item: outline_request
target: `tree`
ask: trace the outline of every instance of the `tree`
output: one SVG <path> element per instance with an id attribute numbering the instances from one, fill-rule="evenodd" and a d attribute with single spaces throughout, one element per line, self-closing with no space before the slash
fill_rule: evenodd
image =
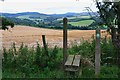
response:
<path id="1" fill-rule="evenodd" d="M 116 2 L 113 0 L 113 2 L 112 2 L 109 0 L 103 0 L 103 2 L 99 2 L 99 0 L 96 0 L 97 8 L 99 9 L 98 13 L 99 13 L 101 19 L 103 20 L 104 24 L 108 26 L 108 31 L 112 31 L 110 32 L 112 39 L 112 41 L 114 44 L 117 37 L 117 34 L 115 33 L 120 33 L 120 29 L 119 24 L 120 26 L 119 18 L 120 14 L 119 5 L 120 7 L 120 2 Z M 117 31 L 116 29 L 116 24 L 118 27 Z"/>
<path id="2" fill-rule="evenodd" d="M 6 30 L 7 29 L 8 31 L 8 27 L 6 26 L 11 26 L 12 29 L 14 27 L 14 23 L 10 21 L 3 17 L 0 17 L 0 19 L 2 24 L 1 27 L 2 25 L 1 29 Z"/>
<path id="3" fill-rule="evenodd" d="M 102 0 L 105 2 L 99 2 L 99 0 L 96 0 L 97 8 L 99 9 L 99 13 L 102 20 L 104 21 L 105 25 L 107 25 L 109 29 L 108 30 L 112 32 L 110 33 L 112 38 L 113 45 L 115 46 L 118 51 L 117 63 L 119 68 L 120 68 L 120 0 L 118 0 L 116 1 L 118 2 L 114 2 L 117 0 L 113 0 L 112 1 L 112 2 L 109 0 Z M 120 77 L 120 71 L 118 74 L 118 77 Z M 117 25 L 117 30 L 116 28 Z"/>

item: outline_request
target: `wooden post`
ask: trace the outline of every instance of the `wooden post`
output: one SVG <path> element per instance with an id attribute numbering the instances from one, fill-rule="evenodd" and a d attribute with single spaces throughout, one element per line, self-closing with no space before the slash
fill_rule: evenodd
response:
<path id="1" fill-rule="evenodd" d="M 48 51 L 46 42 L 45 35 L 42 35 L 43 44 L 46 55 L 48 56 Z"/>
<path id="2" fill-rule="evenodd" d="M 63 21 L 63 63 L 64 65 L 67 58 L 67 18 L 64 18 Z"/>
<path id="3" fill-rule="evenodd" d="M 100 32 L 100 28 L 97 28 L 96 31 L 96 42 L 95 55 L 95 74 L 97 77 L 100 73 L 100 55 L 101 51 L 100 46 L 100 39 L 101 35 Z"/>

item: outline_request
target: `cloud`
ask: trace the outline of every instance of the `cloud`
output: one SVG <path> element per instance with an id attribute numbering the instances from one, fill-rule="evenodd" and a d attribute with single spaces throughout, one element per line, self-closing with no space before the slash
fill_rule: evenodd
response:
<path id="1" fill-rule="evenodd" d="M 94 3 L 91 1 L 93 0 L 78 0 L 80 1 L 72 0 L 22 0 L 24 1 L 18 0 L 5 0 L 3 4 L 2 2 L 3 9 L 2 12 L 9 12 L 13 13 L 20 12 L 24 12 L 29 11 L 29 12 L 33 11 L 42 13 L 46 13 L 50 14 L 55 13 L 59 13 L 74 12 L 80 12 L 84 10 L 84 7 L 89 6 Z M 94 9 L 95 9 L 95 6 L 91 7 Z"/>

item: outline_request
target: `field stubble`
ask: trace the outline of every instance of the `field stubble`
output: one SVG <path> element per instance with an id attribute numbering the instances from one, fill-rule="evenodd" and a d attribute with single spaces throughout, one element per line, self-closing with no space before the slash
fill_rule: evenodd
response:
<path id="1" fill-rule="evenodd" d="M 16 26 L 13 28 L 7 31 L 3 31 L 3 30 L 0 31 L 2 35 L 2 37 L 0 37 L 1 38 L 2 46 L 8 48 L 10 48 L 11 44 L 14 42 L 16 43 L 16 47 L 18 47 L 19 48 L 22 42 L 23 43 L 27 45 L 28 45 L 28 47 L 36 46 L 36 42 L 39 42 L 40 45 L 43 46 L 42 43 L 42 35 L 46 35 L 46 42 L 47 42 L 49 47 L 54 47 L 56 44 L 58 47 L 62 47 L 63 43 L 63 31 L 61 30 L 46 29 L 42 28 L 37 28 L 25 26 L 16 25 L 18 26 Z M 91 38 L 94 34 L 95 36 L 95 30 L 68 30 L 68 47 L 70 47 L 72 43 L 76 42 L 79 43 L 84 40 L 89 40 L 93 39 Z M 107 32 L 106 32 L 102 30 L 102 37 L 106 37 L 104 36 L 107 35 Z M 109 34 L 108 37 L 110 37 Z"/>

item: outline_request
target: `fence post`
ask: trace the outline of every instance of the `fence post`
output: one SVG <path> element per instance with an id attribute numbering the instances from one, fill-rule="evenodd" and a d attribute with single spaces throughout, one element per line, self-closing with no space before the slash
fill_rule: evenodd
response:
<path id="1" fill-rule="evenodd" d="M 64 18 L 63 21 L 63 64 L 64 64 L 67 58 L 67 18 Z"/>
<path id="2" fill-rule="evenodd" d="M 48 57 L 48 50 L 46 42 L 45 35 L 42 35 L 42 39 L 45 52 Z"/>
<path id="3" fill-rule="evenodd" d="M 96 41 L 95 54 L 95 74 L 97 77 L 100 73 L 100 55 L 101 51 L 100 46 L 100 40 L 101 36 L 100 32 L 100 28 L 97 28 L 96 31 Z"/>

